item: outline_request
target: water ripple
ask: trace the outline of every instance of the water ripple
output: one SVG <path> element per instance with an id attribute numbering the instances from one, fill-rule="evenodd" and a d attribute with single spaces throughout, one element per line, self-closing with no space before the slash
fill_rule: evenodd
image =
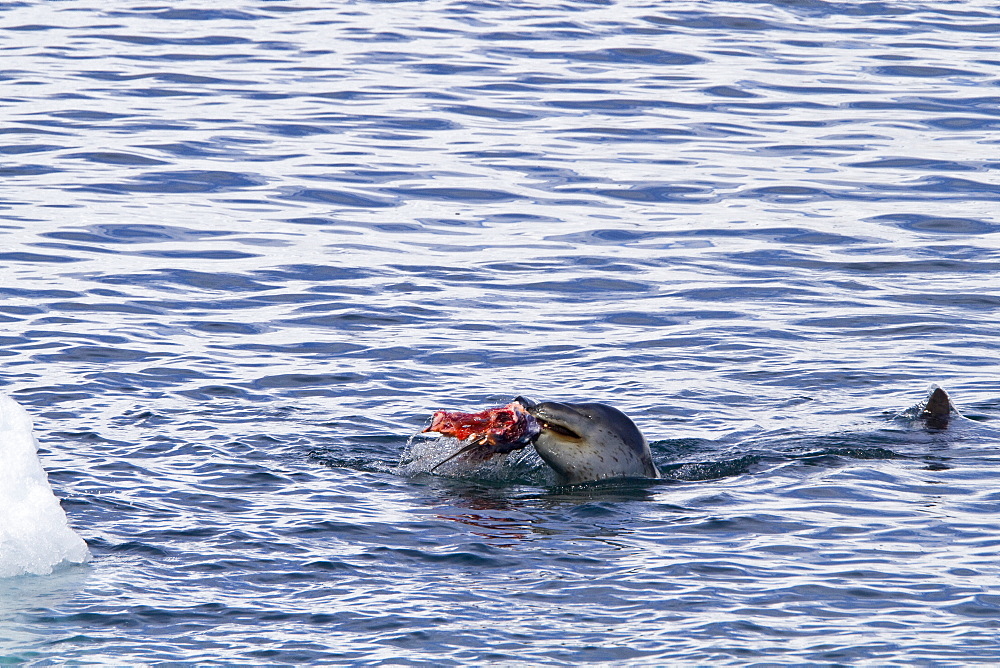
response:
<path id="1" fill-rule="evenodd" d="M 11 661 L 306 663 L 789 663 L 962 664 L 995 662 L 997 457 L 998 165 L 995 37 L 1000 15 L 991 3 L 705 3 L 364 2 L 330 7 L 293 1 L 223 7 L 105 6 L 67 2 L 4 4 L 6 122 L 0 147 L 6 190 L 0 201 L 0 384 L 32 413 L 51 483 L 96 557 L 89 566 L 0 582 L 0 648 Z M 405 444 L 437 408 L 476 410 L 517 396 L 606 401 L 627 411 L 647 435 L 663 479 L 562 487 L 531 450 L 501 470 L 470 475 L 399 475 Z M 913 409 L 930 381 L 947 386 L 965 416 L 946 430 L 927 430 Z"/>

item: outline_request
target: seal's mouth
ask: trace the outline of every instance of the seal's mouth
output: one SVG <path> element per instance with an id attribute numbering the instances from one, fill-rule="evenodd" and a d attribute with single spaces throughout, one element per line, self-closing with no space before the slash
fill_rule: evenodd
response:
<path id="1" fill-rule="evenodd" d="M 546 430 L 565 438 L 576 440 L 582 440 L 582 436 L 572 429 L 555 421 L 548 415 L 544 409 L 544 403 L 540 404 L 522 396 L 519 396 L 512 402 L 518 404 L 524 408 L 526 412 L 534 418 L 541 430 L 531 438 L 532 443 L 542 431 Z"/>
<path id="2" fill-rule="evenodd" d="M 551 422 L 542 419 L 538 419 L 538 423 L 542 430 L 547 430 L 564 437 L 576 440 L 582 440 L 582 436 L 567 427 Z"/>

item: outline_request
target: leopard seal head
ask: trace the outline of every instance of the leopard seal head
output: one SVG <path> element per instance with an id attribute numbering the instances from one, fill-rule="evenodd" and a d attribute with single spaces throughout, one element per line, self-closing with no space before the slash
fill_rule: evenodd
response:
<path id="1" fill-rule="evenodd" d="M 541 429 L 532 441 L 540 457 L 558 474 L 560 484 L 574 484 L 616 478 L 635 477 L 660 478 L 659 472 L 653 463 L 648 442 L 633 421 L 616 408 L 600 403 L 583 403 L 535 402 L 519 396 L 516 400 L 537 420 Z"/>

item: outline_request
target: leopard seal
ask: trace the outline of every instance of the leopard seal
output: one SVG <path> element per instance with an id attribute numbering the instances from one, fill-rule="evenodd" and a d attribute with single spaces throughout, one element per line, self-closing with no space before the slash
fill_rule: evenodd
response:
<path id="1" fill-rule="evenodd" d="M 539 455 L 556 473 L 561 484 L 573 484 L 625 477 L 660 478 L 660 473 L 653 463 L 648 442 L 633 421 L 618 409 L 599 403 L 562 403 L 549 401 L 537 403 L 524 397 L 516 397 L 516 401 L 539 423 L 540 431 L 531 440 Z"/>
<path id="2" fill-rule="evenodd" d="M 947 429 L 952 418 L 962 417 L 954 406 L 947 392 L 943 388 L 934 385 L 931 390 L 926 400 L 917 407 L 919 419 L 923 420 L 928 429 L 939 430 Z"/>

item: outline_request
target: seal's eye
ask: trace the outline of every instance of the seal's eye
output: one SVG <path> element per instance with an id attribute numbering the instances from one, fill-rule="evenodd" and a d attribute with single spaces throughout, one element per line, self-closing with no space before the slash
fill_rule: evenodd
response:
<path id="1" fill-rule="evenodd" d="M 581 439 L 580 435 L 566 427 L 549 422 L 542 422 L 541 425 L 543 429 L 549 430 L 559 435 L 575 439 Z"/>

